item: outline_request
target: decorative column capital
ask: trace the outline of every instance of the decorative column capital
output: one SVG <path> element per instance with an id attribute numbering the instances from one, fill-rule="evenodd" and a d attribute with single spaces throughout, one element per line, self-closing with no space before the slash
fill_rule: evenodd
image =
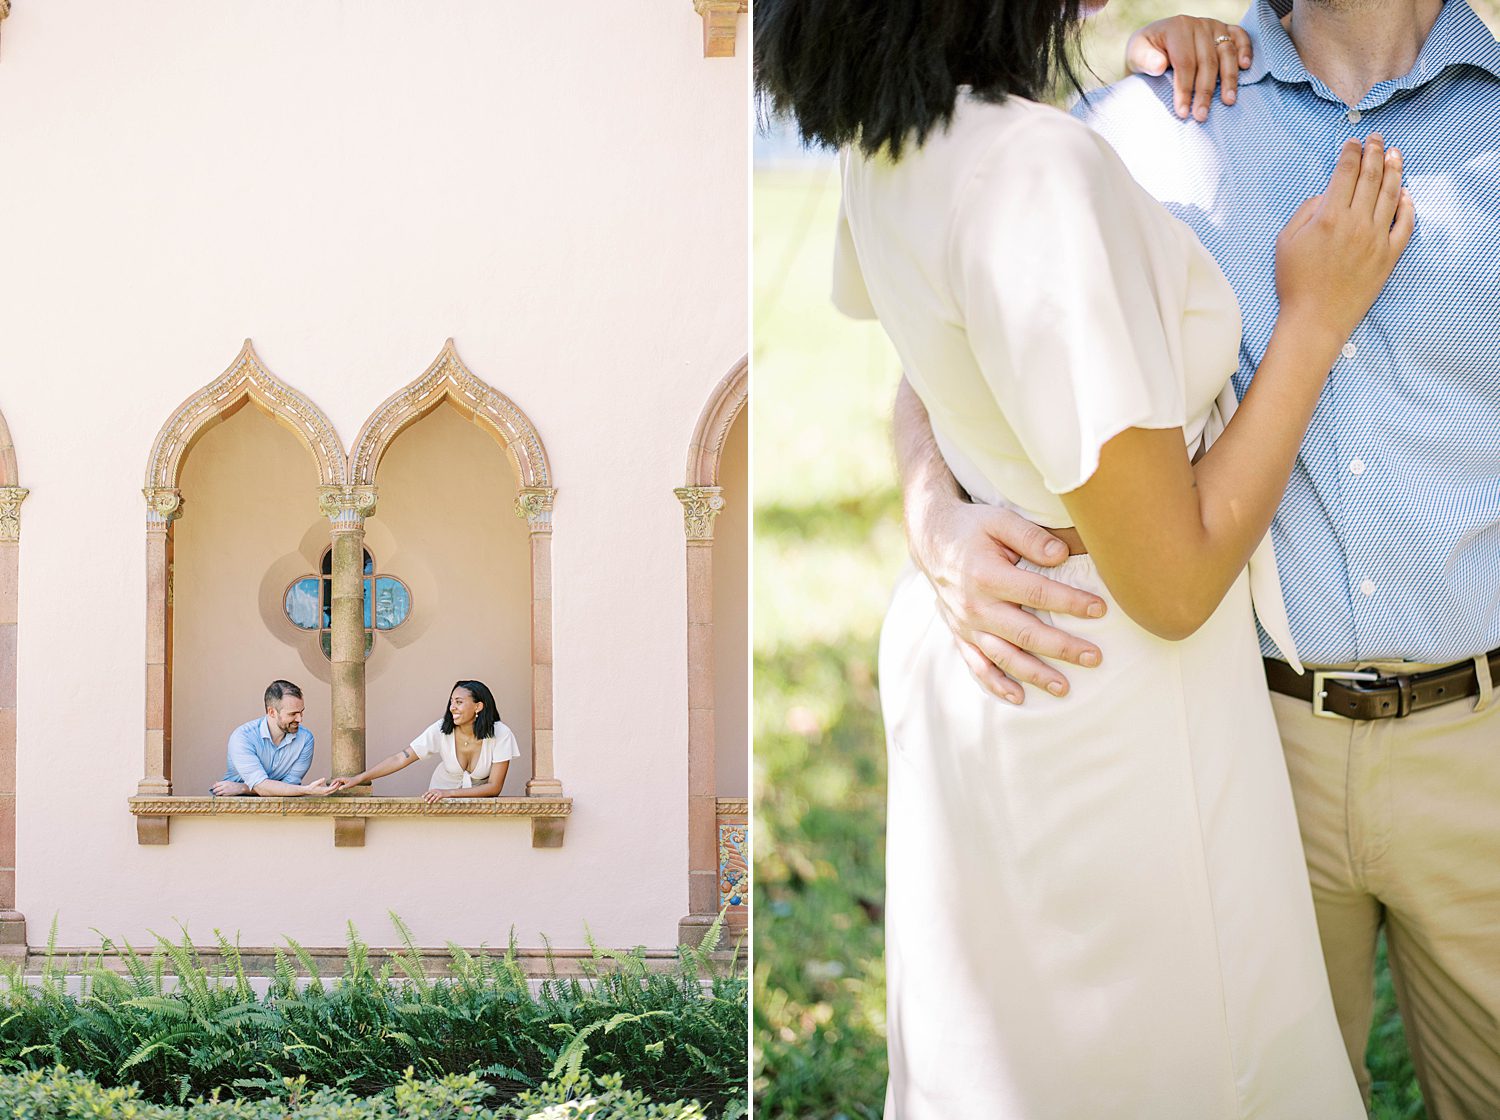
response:
<path id="1" fill-rule="evenodd" d="M 29 493 L 26 488 L 13 487 L 0 487 L 0 542 L 15 542 L 19 540 L 20 525 L 19 512 L 21 504 Z M 5 0 L 0 0 L 0 6 L 4 6 Z"/>
<path id="2" fill-rule="evenodd" d="M 726 504 L 720 487 L 684 487 L 673 490 L 683 505 L 686 535 L 689 540 L 713 540 L 713 519 L 722 511 Z"/>
<path id="3" fill-rule="evenodd" d="M 532 531 L 550 530 L 552 513 L 556 491 L 554 488 L 538 487 L 527 487 L 521 489 L 515 502 L 514 507 L 517 516 L 525 519 Z"/>
<path id="4" fill-rule="evenodd" d="M 735 49 L 738 15 L 748 11 L 748 0 L 693 0 L 695 10 L 703 20 L 704 57 L 734 57 Z"/>
<path id="5" fill-rule="evenodd" d="M 180 490 L 173 488 L 148 488 L 142 490 L 147 503 L 147 519 L 148 529 L 164 530 L 167 524 L 181 516 L 182 499 Z"/>
<path id="6" fill-rule="evenodd" d="M 374 486 L 325 486 L 319 488 L 319 509 L 330 520 L 334 531 L 362 529 L 364 520 L 375 512 L 378 492 Z"/>

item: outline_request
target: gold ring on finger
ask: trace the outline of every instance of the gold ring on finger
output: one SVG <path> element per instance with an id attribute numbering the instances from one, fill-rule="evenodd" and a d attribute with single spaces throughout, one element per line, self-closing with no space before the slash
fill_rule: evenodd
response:
<path id="1" fill-rule="evenodd" d="M 1214 42 L 1216 44 L 1233 43 L 1233 36 L 1226 34 L 1215 37 Z"/>

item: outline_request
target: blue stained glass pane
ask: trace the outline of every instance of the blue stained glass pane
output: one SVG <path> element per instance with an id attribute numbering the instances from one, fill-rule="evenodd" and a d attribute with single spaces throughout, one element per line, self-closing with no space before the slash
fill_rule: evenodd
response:
<path id="1" fill-rule="evenodd" d="M 401 581 L 393 577 L 380 577 L 376 580 L 375 609 L 375 628 L 383 630 L 394 629 L 407 619 L 410 609 L 410 597 L 408 589 Z"/>
<path id="2" fill-rule="evenodd" d="M 331 629 L 331 610 L 332 588 L 331 579 L 323 579 L 322 619 L 322 629 Z"/>
<path id="3" fill-rule="evenodd" d="M 367 630 L 371 627 L 372 593 L 371 580 L 367 579 L 363 581 L 363 605 L 364 625 Z"/>
<path id="4" fill-rule="evenodd" d="M 370 575 L 374 574 L 374 563 L 373 558 L 368 550 L 363 550 L 363 574 Z"/>
<path id="5" fill-rule="evenodd" d="M 319 581 L 311 576 L 297 581 L 286 591 L 285 610 L 288 619 L 298 628 L 306 630 L 315 630 L 319 628 Z"/>

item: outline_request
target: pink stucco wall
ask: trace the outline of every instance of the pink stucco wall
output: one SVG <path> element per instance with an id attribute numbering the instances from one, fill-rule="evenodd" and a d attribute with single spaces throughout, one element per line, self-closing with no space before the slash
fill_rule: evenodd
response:
<path id="1" fill-rule="evenodd" d="M 423 943 L 503 941 L 513 925 L 523 943 L 581 944 L 585 919 L 603 943 L 669 945 L 686 907 L 686 684 L 682 510 L 673 496 L 695 420 L 711 388 L 746 349 L 747 36 L 733 61 L 701 58 L 701 25 L 688 0 L 584 5 L 285 0 L 246 5 L 167 0 L 145 6 L 50 0 L 14 7 L 0 59 L 0 167 L 6 182 L 0 290 L 0 398 L 28 488 L 21 545 L 18 716 L 18 903 L 38 941 L 56 914 L 63 944 L 91 944 L 94 928 L 136 940 L 181 921 L 204 939 L 215 925 L 260 945 L 287 933 L 310 945 L 340 943 L 346 918 L 387 942 L 386 910 L 400 911 Z M 142 773 L 144 570 L 142 475 L 152 439 L 176 406 L 228 366 L 247 335 L 267 367 L 322 407 L 347 447 L 377 404 L 424 369 L 451 335 L 468 366 L 523 407 L 544 438 L 558 487 L 554 537 L 556 770 L 576 806 L 561 850 L 534 850 L 525 821 L 371 821 L 364 849 L 334 849 L 328 821 L 178 819 L 169 847 L 138 847 L 126 802 Z M 237 690 L 222 697 L 221 724 L 249 718 Z M 371 679 L 371 728 L 382 717 L 387 677 Z M 189 504 L 179 528 L 186 540 L 212 518 Z M 309 458 L 290 472 L 311 482 Z"/>

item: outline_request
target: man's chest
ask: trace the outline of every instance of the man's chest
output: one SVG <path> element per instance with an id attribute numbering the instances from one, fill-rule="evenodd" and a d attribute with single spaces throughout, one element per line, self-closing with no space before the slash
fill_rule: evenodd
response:
<path id="1" fill-rule="evenodd" d="M 1453 79 L 1440 79 L 1364 113 L 1352 113 L 1305 90 L 1252 87 L 1246 94 L 1264 94 L 1261 105 L 1242 99 L 1246 113 L 1217 106 L 1207 134 L 1181 153 L 1188 158 L 1173 183 L 1159 182 L 1156 194 L 1193 229 L 1230 281 L 1242 308 L 1244 362 L 1252 367 L 1263 355 L 1276 321 L 1275 244 L 1282 227 L 1304 200 L 1325 190 L 1342 145 L 1351 137 L 1362 141 L 1375 131 L 1403 153 L 1404 183 L 1413 198 L 1417 215 L 1414 236 L 1359 331 L 1368 345 L 1390 348 L 1398 367 L 1444 371 L 1448 383 L 1468 381 L 1494 396 L 1500 377 L 1500 240 L 1500 115 L 1480 111 L 1481 103 Z M 1164 180 L 1161 167 L 1143 173 L 1143 178 Z"/>

